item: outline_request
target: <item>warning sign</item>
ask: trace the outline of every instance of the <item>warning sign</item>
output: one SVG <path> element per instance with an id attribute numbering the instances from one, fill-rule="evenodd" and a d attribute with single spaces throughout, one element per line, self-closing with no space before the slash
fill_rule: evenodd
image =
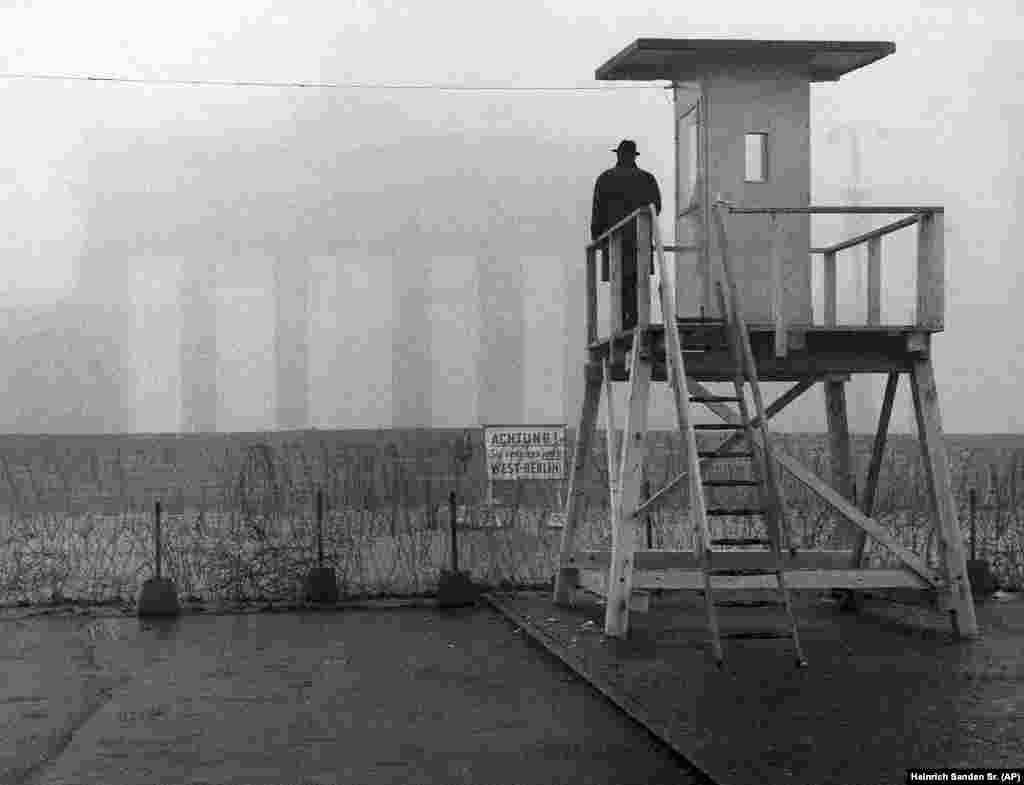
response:
<path id="1" fill-rule="evenodd" d="M 553 479 L 563 479 L 565 471 L 565 426 L 489 426 L 484 429 L 487 454 L 487 470 L 489 480 Z"/>

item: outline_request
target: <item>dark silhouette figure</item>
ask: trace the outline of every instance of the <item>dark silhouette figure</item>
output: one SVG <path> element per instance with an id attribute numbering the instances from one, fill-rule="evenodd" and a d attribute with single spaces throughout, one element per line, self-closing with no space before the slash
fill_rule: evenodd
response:
<path id="1" fill-rule="evenodd" d="M 653 203 L 659 215 L 661 208 L 661 198 L 659 186 L 654 176 L 636 165 L 637 150 L 636 143 L 631 140 L 622 140 L 614 151 L 617 155 L 617 166 L 603 172 L 597 179 L 594 190 L 591 227 L 592 240 L 637 209 Z M 636 288 L 637 284 L 637 253 L 635 232 L 626 231 L 622 235 L 622 313 L 623 329 L 630 329 L 636 326 L 637 316 Z"/>

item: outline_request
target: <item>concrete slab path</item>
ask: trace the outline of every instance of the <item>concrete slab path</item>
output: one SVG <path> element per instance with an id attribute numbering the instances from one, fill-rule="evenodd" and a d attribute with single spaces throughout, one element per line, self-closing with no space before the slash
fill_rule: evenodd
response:
<path id="1" fill-rule="evenodd" d="M 690 783 L 699 782 L 653 739 L 489 608 L 447 614 L 423 609 L 234 615 L 190 615 L 157 624 L 119 615 L 61 615 L 0 619 L 0 783 L 14 785 L 141 785 L 154 784 L 280 785 L 408 783 L 566 784 Z"/>

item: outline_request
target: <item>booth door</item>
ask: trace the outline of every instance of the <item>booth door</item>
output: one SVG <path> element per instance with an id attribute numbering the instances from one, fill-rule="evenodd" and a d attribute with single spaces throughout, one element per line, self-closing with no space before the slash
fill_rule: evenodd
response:
<path id="1" fill-rule="evenodd" d="M 677 316 L 691 318 L 699 316 L 706 308 L 710 287 L 706 249 L 707 243 L 706 178 L 703 174 L 704 161 L 703 102 L 701 92 L 696 85 L 676 87 L 675 151 L 676 155 L 676 201 L 675 241 L 677 246 L 693 246 L 695 250 L 675 253 L 676 298 Z"/>

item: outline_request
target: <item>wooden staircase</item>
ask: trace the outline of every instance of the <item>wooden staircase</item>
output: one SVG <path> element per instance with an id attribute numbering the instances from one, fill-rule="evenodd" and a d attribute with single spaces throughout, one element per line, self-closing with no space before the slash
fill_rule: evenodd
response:
<path id="1" fill-rule="evenodd" d="M 770 446 L 764 426 L 764 407 L 753 362 L 744 351 L 744 332 L 739 309 L 730 309 L 720 286 L 718 292 L 722 313 L 729 317 L 722 320 L 736 364 L 733 396 L 698 396 L 692 402 L 707 403 L 710 397 L 716 398 L 715 403 L 733 403 L 739 408 L 740 422 L 696 424 L 692 427 L 699 432 L 732 432 L 744 446 L 742 450 L 731 452 L 719 448 L 712 451 L 697 451 L 701 463 L 700 474 L 705 515 L 697 519 L 696 539 L 705 581 L 705 601 L 713 656 L 719 668 L 725 665 L 721 639 L 788 638 L 792 639 L 797 667 L 806 666 L 790 596 L 785 580 L 782 552 L 783 546 L 795 554 L 795 548 L 790 547 L 783 498 L 770 454 Z M 785 630 L 738 630 L 721 633 L 714 590 L 713 576 L 743 576 L 748 575 L 774 575 L 779 603 L 785 610 L 787 625 Z M 712 537 L 708 517 L 735 517 L 760 518 L 763 530 L 762 536 Z M 774 556 L 774 564 L 742 568 L 719 566 L 721 548 L 769 550 Z M 749 493 L 756 491 L 757 504 L 753 506 L 708 506 L 720 489 L 733 489 Z M 709 476 L 722 460 L 747 463 L 749 477 L 721 479 Z M 755 406 L 764 447 L 759 450 L 747 402 L 746 387 Z"/>
<path id="2" fill-rule="evenodd" d="M 717 287 L 721 318 L 697 320 L 698 333 L 706 341 L 720 337 L 712 334 L 717 326 L 734 359 L 733 396 L 700 394 L 691 398 L 683 355 L 686 348 L 679 336 L 691 336 L 693 321 L 682 330 L 666 330 L 668 379 L 673 391 L 679 430 L 687 453 L 691 480 L 691 511 L 698 561 L 703 572 L 705 605 L 712 653 L 719 668 L 725 664 L 721 639 L 791 638 L 798 667 L 806 666 L 790 595 L 785 581 L 782 546 L 790 550 L 783 499 L 767 436 L 765 410 L 736 285 L 724 251 L 722 262 L 728 297 L 720 282 Z M 714 589 L 716 577 L 757 576 L 774 576 L 779 602 L 786 614 L 787 630 L 751 630 L 721 631 Z M 761 518 L 763 532 L 761 536 L 713 537 L 709 518 L 737 518 Z M 693 423 L 688 408 L 693 404 L 736 404 L 740 415 L 737 421 L 718 423 Z M 771 564 L 741 567 L 721 565 L 722 554 L 751 547 L 775 556 Z M 662 268 L 658 289 L 663 314 L 676 313 L 664 268 L 664 257 L 655 222 L 655 243 Z M 757 493 L 754 502 L 741 506 L 713 504 L 716 494 L 723 488 Z M 748 468 L 748 477 L 722 479 L 713 475 L 715 464 L 743 462 Z M 700 448 L 696 433 L 730 434 L 712 450 Z M 748 390 L 757 420 L 751 420 L 747 398 Z M 740 449 L 729 449 L 735 443 Z"/>

